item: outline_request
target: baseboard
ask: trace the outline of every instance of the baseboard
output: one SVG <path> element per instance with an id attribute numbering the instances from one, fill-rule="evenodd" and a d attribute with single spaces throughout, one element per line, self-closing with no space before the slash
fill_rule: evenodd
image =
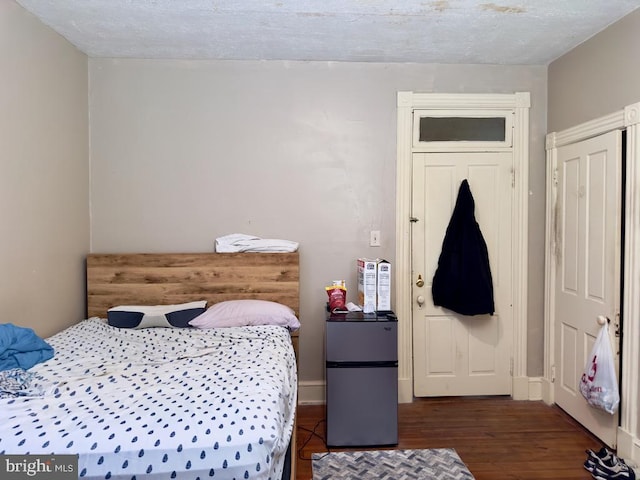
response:
<path id="1" fill-rule="evenodd" d="M 512 385 L 512 398 L 515 400 L 542 400 L 543 396 L 543 392 L 542 377 L 514 377 Z"/>
<path id="2" fill-rule="evenodd" d="M 634 465 L 640 465 L 640 439 L 629 432 L 621 428 L 618 428 L 617 437 L 617 453 L 619 457 L 624 458 L 627 463 Z"/>
<path id="3" fill-rule="evenodd" d="M 399 380 L 398 403 L 413 403 L 413 383 L 411 378 L 400 378 Z"/>
<path id="4" fill-rule="evenodd" d="M 528 377 L 528 400 L 543 400 L 543 379 L 540 377 Z"/>
<path id="5" fill-rule="evenodd" d="M 540 377 L 519 377 L 513 379 L 513 391 L 512 396 L 514 400 L 544 400 L 544 379 Z M 316 405 L 325 403 L 325 381 L 304 381 L 299 383 L 298 394 L 298 403 L 301 405 Z M 411 403 L 413 400 L 412 386 L 413 387 L 411 379 L 399 379 L 399 384 L 398 399 L 399 403 Z"/>
<path id="6" fill-rule="evenodd" d="M 547 405 L 551 405 L 555 402 L 554 398 L 553 383 L 549 379 L 542 377 L 541 380 L 541 387 L 542 399 Z"/>
<path id="7" fill-rule="evenodd" d="M 325 404 L 325 381 L 304 381 L 298 383 L 298 405 L 310 405 Z"/>

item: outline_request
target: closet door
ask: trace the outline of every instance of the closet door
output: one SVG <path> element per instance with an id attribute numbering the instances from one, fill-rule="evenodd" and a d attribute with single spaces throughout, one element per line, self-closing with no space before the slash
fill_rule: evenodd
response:
<path id="1" fill-rule="evenodd" d="M 614 334 L 619 326 L 620 299 L 621 205 L 621 132 L 617 130 L 581 142 L 559 147 L 557 151 L 557 197 L 555 229 L 554 233 L 556 245 L 554 259 L 556 265 L 554 321 L 554 347 L 555 369 L 554 392 L 555 402 L 610 447 L 615 447 L 618 413 L 612 415 L 588 405 L 579 390 L 579 381 L 600 327 L 598 317 L 604 317 L 611 321 L 610 330 L 616 362 L 619 366 L 619 338 Z"/>

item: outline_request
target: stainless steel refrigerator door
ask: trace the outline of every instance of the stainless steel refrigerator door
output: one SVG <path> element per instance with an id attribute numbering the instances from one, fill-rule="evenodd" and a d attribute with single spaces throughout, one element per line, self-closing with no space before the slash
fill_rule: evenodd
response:
<path id="1" fill-rule="evenodd" d="M 327 368 L 327 446 L 338 446 L 394 445 L 398 443 L 398 420 L 397 367 L 381 367 L 371 368 L 367 367 L 351 368 L 340 367 L 336 368 Z"/>
<path id="2" fill-rule="evenodd" d="M 352 362 L 397 361 L 398 356 L 397 335 L 397 322 L 381 321 L 372 321 L 336 322 L 328 321 L 326 325 L 326 362 Z"/>

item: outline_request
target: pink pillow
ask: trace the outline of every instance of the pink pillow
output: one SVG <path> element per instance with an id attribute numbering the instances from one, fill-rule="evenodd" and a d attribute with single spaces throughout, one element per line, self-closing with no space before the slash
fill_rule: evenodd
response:
<path id="1" fill-rule="evenodd" d="M 291 330 L 296 330 L 300 327 L 300 323 L 293 310 L 287 306 L 271 301 L 247 299 L 248 300 L 234 300 L 217 303 L 189 322 L 191 326 L 204 329 L 208 328 L 241 326 L 272 325 L 286 326 Z"/>

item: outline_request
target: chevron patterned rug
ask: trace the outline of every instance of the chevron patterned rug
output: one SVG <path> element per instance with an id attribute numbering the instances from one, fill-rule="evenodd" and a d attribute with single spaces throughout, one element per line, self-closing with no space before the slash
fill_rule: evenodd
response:
<path id="1" fill-rule="evenodd" d="M 387 480 L 474 480 L 473 476 L 454 449 L 443 448 L 442 449 L 396 450 L 314 453 L 312 459 L 313 480 L 366 480 L 370 479 Z"/>

